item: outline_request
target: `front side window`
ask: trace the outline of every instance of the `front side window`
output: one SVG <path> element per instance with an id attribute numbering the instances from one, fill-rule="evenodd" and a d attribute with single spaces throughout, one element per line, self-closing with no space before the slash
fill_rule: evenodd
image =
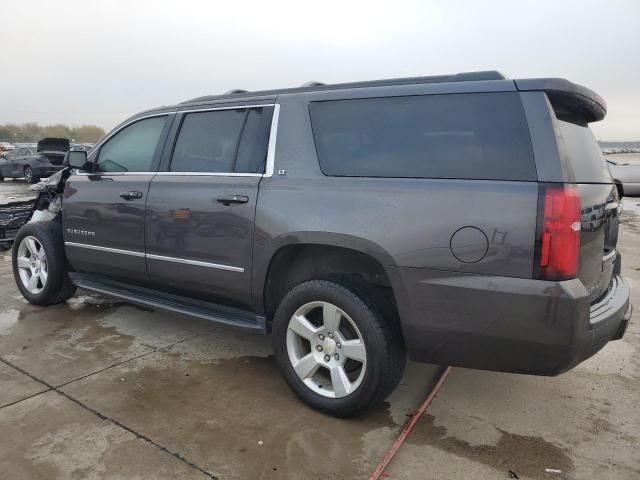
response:
<path id="1" fill-rule="evenodd" d="M 150 171 L 159 141 L 166 122 L 166 116 L 144 119 L 130 125 L 121 130 L 112 137 L 101 147 L 97 162 L 97 170 L 101 172 L 146 172 Z"/>
<path id="2" fill-rule="evenodd" d="M 321 168 L 325 175 L 339 176 L 466 179 L 533 180 L 537 178 L 530 139 L 522 105 L 517 93 L 502 93 L 452 94 L 342 100 L 314 102 L 310 104 L 312 127 Z"/>

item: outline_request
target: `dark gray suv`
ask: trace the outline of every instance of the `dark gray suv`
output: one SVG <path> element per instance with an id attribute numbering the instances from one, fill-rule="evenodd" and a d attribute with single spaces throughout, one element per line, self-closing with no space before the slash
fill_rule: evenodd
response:
<path id="1" fill-rule="evenodd" d="M 299 88 L 204 97 L 140 113 L 120 124 L 89 152 L 69 152 L 67 162 L 74 169 L 58 191 L 63 200 L 52 200 L 54 219 L 26 224 L 18 234 L 13 251 L 14 274 L 21 292 L 32 304 L 47 305 L 66 300 L 79 287 L 140 304 L 272 334 L 277 361 L 288 384 L 299 397 L 314 408 L 339 416 L 355 415 L 382 401 L 399 384 L 407 354 L 413 360 L 499 371 L 551 375 L 566 371 L 623 335 L 631 317 L 628 286 L 621 276 L 621 258 L 616 249 L 620 206 L 617 191 L 588 124 L 605 118 L 606 104 L 595 92 L 561 79 L 510 80 L 495 72 L 474 73 L 333 85 L 314 84 Z"/>

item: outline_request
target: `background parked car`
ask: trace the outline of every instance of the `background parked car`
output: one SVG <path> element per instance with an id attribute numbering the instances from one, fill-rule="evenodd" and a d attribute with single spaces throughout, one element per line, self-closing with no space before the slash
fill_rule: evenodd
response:
<path id="1" fill-rule="evenodd" d="M 4 158 L 0 159 L 0 180 L 7 178 L 23 178 L 30 183 L 36 183 L 43 177 L 47 177 L 63 168 L 64 155 L 69 149 L 69 140 L 60 138 L 47 138 L 38 142 L 36 150 L 31 147 L 19 147 L 5 154 Z"/>
<path id="2" fill-rule="evenodd" d="M 620 195 L 631 196 L 640 196 L 640 164 L 631 164 L 627 162 L 621 162 L 608 159 L 606 160 L 612 175 L 619 189 L 623 190 L 618 192 Z"/>

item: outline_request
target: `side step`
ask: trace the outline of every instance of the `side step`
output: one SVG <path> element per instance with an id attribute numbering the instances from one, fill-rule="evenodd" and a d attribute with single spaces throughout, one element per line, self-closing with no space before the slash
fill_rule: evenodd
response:
<path id="1" fill-rule="evenodd" d="M 207 320 L 212 322 L 221 323 L 255 331 L 261 333 L 267 333 L 266 318 L 248 311 L 172 294 L 91 275 L 76 273 L 69 273 L 69 277 L 74 285 L 79 288 L 122 299 L 130 303 Z"/>

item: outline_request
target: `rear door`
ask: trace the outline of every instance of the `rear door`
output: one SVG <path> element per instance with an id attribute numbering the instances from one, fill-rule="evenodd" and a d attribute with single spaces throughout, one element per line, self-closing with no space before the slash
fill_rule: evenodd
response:
<path id="1" fill-rule="evenodd" d="M 161 170 L 151 183 L 147 205 L 146 226 L 147 269 L 155 287 L 178 294 L 244 308 L 251 307 L 251 273 L 255 214 L 259 182 L 265 170 L 268 138 L 273 110 L 273 105 L 254 107 L 228 107 L 179 113 L 162 164 Z"/>
<path id="2" fill-rule="evenodd" d="M 155 175 L 172 115 L 159 115 L 134 121 L 126 125 L 110 137 L 90 158 L 96 164 L 93 173 L 77 173 L 68 179 L 65 186 L 63 205 L 63 228 L 67 257 L 74 269 L 78 271 L 104 275 L 129 281 L 143 283 L 148 281 L 144 251 L 144 230 L 145 208 L 150 179 Z"/>
<path id="3" fill-rule="evenodd" d="M 587 124 L 575 123 L 558 119 L 557 123 L 560 149 L 580 195 L 581 209 L 580 254 L 578 276 L 589 292 L 592 301 L 597 300 L 607 289 L 610 283 L 617 254 L 616 248 L 619 222 L 618 211 L 619 200 L 616 188 L 599 146 Z"/>

